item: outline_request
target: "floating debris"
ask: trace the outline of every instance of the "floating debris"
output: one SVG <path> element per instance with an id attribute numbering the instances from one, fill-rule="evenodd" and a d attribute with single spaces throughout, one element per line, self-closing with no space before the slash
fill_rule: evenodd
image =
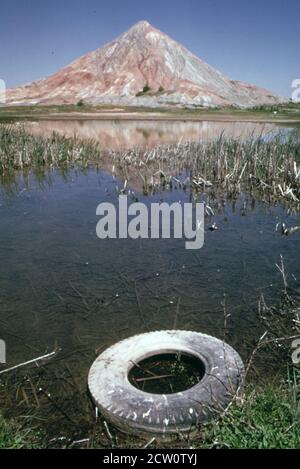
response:
<path id="1" fill-rule="evenodd" d="M 213 223 L 209 228 L 210 231 L 214 231 L 219 230 L 219 228 L 217 224 L 215 223 Z"/>
<path id="2" fill-rule="evenodd" d="M 281 223 L 280 225 L 279 222 L 276 226 L 276 231 L 278 231 L 280 230 L 282 235 L 288 236 L 294 233 L 300 229 L 300 226 L 296 226 L 289 228 L 287 227 L 285 223 Z"/>

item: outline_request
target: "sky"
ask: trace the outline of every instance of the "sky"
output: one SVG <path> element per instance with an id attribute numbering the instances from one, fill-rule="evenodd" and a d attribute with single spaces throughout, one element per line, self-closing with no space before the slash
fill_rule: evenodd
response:
<path id="1" fill-rule="evenodd" d="M 48 76 L 70 63 L 77 58 L 108 43 L 140 20 L 146 20 L 182 44 L 206 62 L 231 78 L 256 84 L 289 98 L 292 92 L 291 84 L 294 79 L 300 78 L 300 0 L 294 0 L 106 0 L 53 0 L 45 2 L 40 0 L 22 0 L 6 2 L 1 0 L 0 9 L 0 78 L 10 87 Z"/>

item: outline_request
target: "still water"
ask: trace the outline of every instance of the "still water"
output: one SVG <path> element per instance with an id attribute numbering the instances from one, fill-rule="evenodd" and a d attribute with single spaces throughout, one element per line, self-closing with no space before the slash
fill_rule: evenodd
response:
<path id="1" fill-rule="evenodd" d="M 41 351 L 53 347 L 55 342 L 68 351 L 82 342 L 87 347 L 107 345 L 129 335 L 147 330 L 172 327 L 189 328 L 220 336 L 223 325 L 223 310 L 221 303 L 226 293 L 235 345 L 240 351 L 248 339 L 257 335 L 256 303 L 261 291 L 272 296 L 272 288 L 276 293 L 281 280 L 275 265 L 283 254 L 289 271 L 299 278 L 300 272 L 299 260 L 295 254 L 299 252 L 299 234 L 284 238 L 275 229 L 277 223 L 283 221 L 292 227 L 300 221 L 296 215 L 288 215 L 282 206 L 273 207 L 256 201 L 244 193 L 237 202 L 227 201 L 225 207 L 214 218 L 220 229 L 212 233 L 208 228 L 211 220 L 207 220 L 204 247 L 198 251 L 186 251 L 184 240 L 99 240 L 96 235 L 96 206 L 105 200 L 117 204 L 116 180 L 107 173 L 90 169 L 86 174 L 72 170 L 65 178 L 55 171 L 42 186 L 32 179 L 29 190 L 20 181 L 17 195 L 2 194 L 0 201 L 1 230 L 0 235 L 1 337 L 7 341 L 8 364 L 32 357 L 33 350 Z M 139 196 L 141 202 L 179 201 L 189 202 L 189 194 L 178 190 L 149 197 Z M 244 212 L 244 201 L 248 206 Z"/>
<path id="2" fill-rule="evenodd" d="M 20 173 L 16 177 L 17 183 L 12 187 L 0 186 L 0 338 L 6 341 L 8 366 L 39 356 L 59 345 L 62 349 L 62 359 L 68 362 L 74 376 L 85 386 L 88 370 L 98 351 L 128 336 L 150 330 L 174 328 L 196 330 L 222 338 L 224 334 L 224 294 L 226 298 L 226 310 L 229 315 L 227 339 L 245 359 L 263 330 L 257 316 L 257 302 L 262 291 L 269 302 L 277 300 L 282 285 L 280 275 L 275 265 L 283 255 L 291 284 L 299 290 L 300 266 L 299 257 L 300 233 L 285 237 L 275 230 L 276 224 L 284 221 L 289 226 L 299 225 L 299 215 L 290 213 L 281 205 L 273 206 L 264 201 L 255 200 L 245 192 L 236 201 L 225 199 L 222 208 L 217 207 L 213 220 L 219 227 L 219 231 L 210 231 L 211 219 L 206 220 L 204 247 L 198 251 L 185 250 L 184 240 L 99 240 L 96 235 L 96 207 L 103 201 L 118 204 L 116 186 L 124 184 L 107 172 L 91 168 L 85 172 L 73 168 L 66 175 L 54 170 L 41 179 L 31 175 L 25 180 Z M 190 193 L 174 189 L 148 196 L 137 194 L 140 202 L 189 202 Z M 124 145 L 131 141 L 132 127 L 127 123 L 128 129 L 120 134 L 118 144 Z M 99 131 L 93 122 L 83 124 L 84 135 Z M 66 128 L 73 132 L 75 123 L 71 121 Z M 109 126 L 109 143 L 115 130 Z M 171 142 L 175 136 L 175 131 L 169 135 Z M 133 133 L 140 135 L 135 125 Z M 186 134 L 176 132 L 176 138 Z M 50 124 L 57 130 L 56 123 Z"/>
<path id="3" fill-rule="evenodd" d="M 62 135 L 66 135 L 70 137 L 76 136 L 87 139 L 92 139 L 98 141 L 102 149 L 126 149 L 134 147 L 143 147 L 150 148 L 160 144 L 166 144 L 197 140 L 202 139 L 206 140 L 214 139 L 222 134 L 227 137 L 238 138 L 245 139 L 251 137 L 267 136 L 279 129 L 276 125 L 267 123 L 261 124 L 245 122 L 212 122 L 154 121 L 138 121 L 114 120 L 110 121 L 96 120 L 59 120 L 55 121 L 45 120 L 44 121 L 32 122 L 26 123 L 25 127 L 32 133 L 42 135 L 49 135 L 54 131 Z"/>

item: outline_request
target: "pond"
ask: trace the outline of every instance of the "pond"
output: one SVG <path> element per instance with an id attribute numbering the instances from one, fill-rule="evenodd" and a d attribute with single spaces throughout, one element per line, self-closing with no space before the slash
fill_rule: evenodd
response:
<path id="1" fill-rule="evenodd" d="M 42 179 L 31 173 L 26 179 L 19 173 L 13 187 L 2 185 L 0 195 L 0 311 L 0 338 L 6 341 L 8 366 L 31 359 L 54 349 L 57 345 L 62 348 L 61 358 L 68 366 L 81 388 L 85 389 L 88 370 L 97 353 L 114 343 L 131 335 L 152 330 L 179 328 L 199 331 L 224 338 L 224 300 L 229 317 L 226 334 L 227 339 L 245 360 L 263 331 L 257 316 L 257 303 L 262 291 L 267 301 L 274 302 L 279 296 L 282 285 L 281 275 L 276 267 L 283 255 L 290 282 L 299 290 L 300 264 L 298 259 L 300 235 L 283 236 L 276 229 L 277 223 L 285 222 L 289 226 L 299 225 L 299 215 L 279 204 L 271 205 L 244 192 L 235 200 L 225 197 L 217 207 L 213 220 L 220 228 L 216 231 L 210 231 L 211 218 L 206 219 L 204 247 L 198 251 L 186 251 L 184 240 L 133 240 L 127 239 L 101 240 L 96 237 L 96 208 L 102 201 L 118 203 L 116 187 L 124 184 L 107 171 L 90 168 L 84 171 L 74 168 L 65 173 L 55 170 L 49 171 Z M 174 189 L 149 195 L 137 194 L 139 201 L 148 205 L 152 202 L 189 202 L 190 190 Z M 139 135 L 137 124 L 122 124 L 123 128 L 117 144 L 125 145 L 133 139 L 135 144 L 145 144 L 144 136 L 139 140 L 134 139 Z M 169 135 L 170 141 L 183 135 L 189 138 L 203 128 L 202 124 L 188 124 L 187 134 L 177 129 Z M 85 137 L 100 132 L 96 123 L 82 124 Z M 113 143 L 114 127 L 107 126 L 109 136 L 104 145 Z M 79 123 L 66 123 L 69 133 Z M 158 124 L 153 125 L 153 132 L 158 132 Z M 163 132 L 169 124 L 159 125 Z M 51 123 L 52 127 L 58 130 L 57 123 Z M 50 123 L 40 123 L 41 128 Z"/>
<path id="2" fill-rule="evenodd" d="M 205 140 L 214 139 L 222 134 L 227 137 L 246 139 L 245 138 L 271 135 L 279 129 L 276 125 L 265 123 L 261 124 L 248 122 L 211 122 L 175 121 L 149 120 L 145 121 L 139 120 L 85 120 L 42 120 L 34 122 L 27 122 L 24 127 L 31 132 L 40 135 L 49 135 L 54 131 L 62 135 L 66 135 L 72 137 L 75 135 L 82 138 L 95 140 L 99 142 L 102 149 L 126 149 L 136 147 L 145 147 L 150 148 L 160 144 L 168 144 L 203 139 Z"/>

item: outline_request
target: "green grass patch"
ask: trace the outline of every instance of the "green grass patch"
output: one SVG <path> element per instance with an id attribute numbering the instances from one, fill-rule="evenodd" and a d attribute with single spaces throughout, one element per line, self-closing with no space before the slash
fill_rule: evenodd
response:
<path id="1" fill-rule="evenodd" d="M 252 387 L 248 389 L 243 406 L 233 406 L 225 417 L 214 424 L 208 426 L 204 434 L 204 439 L 200 447 L 215 448 L 246 449 L 277 449 L 300 448 L 300 409 L 299 388 L 296 384 L 288 386 L 278 387 L 271 384 L 259 389 Z"/>
<path id="2" fill-rule="evenodd" d="M 36 449 L 44 447 L 44 435 L 40 432 L 36 430 L 25 428 L 20 424 L 13 420 L 5 420 L 0 414 L 0 449 Z"/>

